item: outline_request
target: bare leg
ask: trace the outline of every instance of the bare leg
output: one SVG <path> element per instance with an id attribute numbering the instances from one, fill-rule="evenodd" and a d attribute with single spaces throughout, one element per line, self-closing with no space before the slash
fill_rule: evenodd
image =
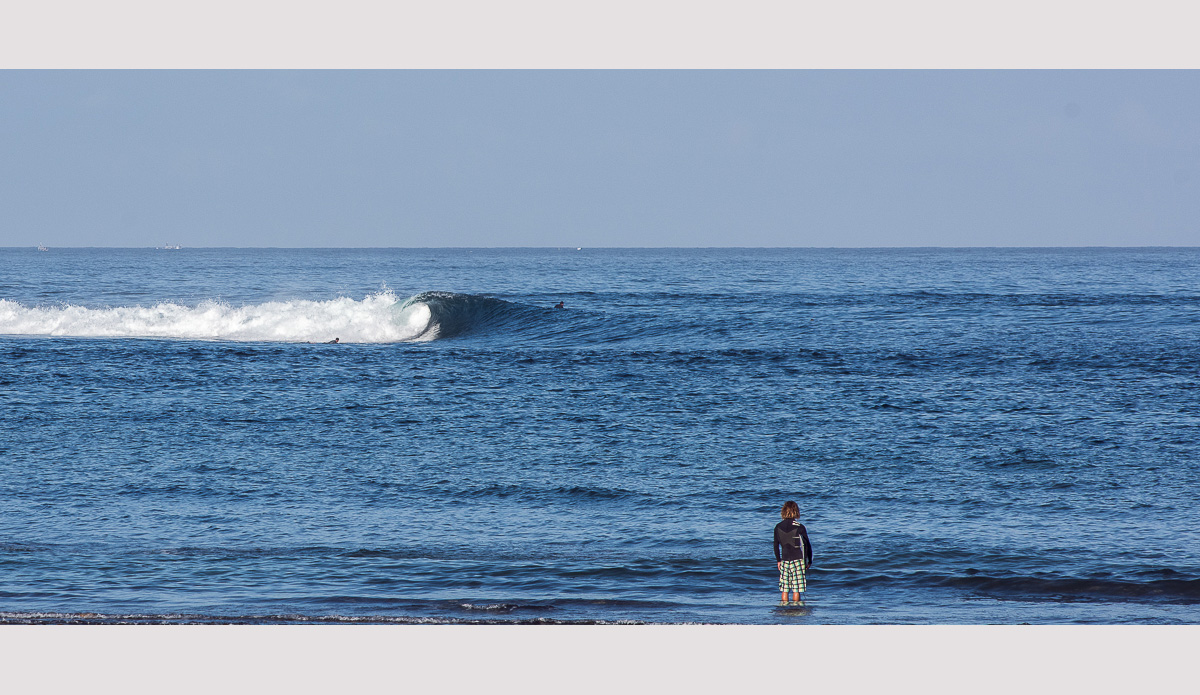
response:
<path id="1" fill-rule="evenodd" d="M 784 592 L 781 592 L 781 598 L 780 600 L 781 604 L 787 602 L 787 598 L 788 594 L 785 590 Z"/>
<path id="2" fill-rule="evenodd" d="M 802 595 L 800 592 L 792 593 L 792 603 L 800 603 L 802 600 Z"/>

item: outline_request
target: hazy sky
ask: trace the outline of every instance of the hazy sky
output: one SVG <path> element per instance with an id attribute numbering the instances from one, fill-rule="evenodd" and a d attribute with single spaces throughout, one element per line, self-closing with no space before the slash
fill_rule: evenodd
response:
<path id="1" fill-rule="evenodd" d="M 428 71 L 71 71 L 1 71 L 0 76 L 0 246 L 335 246 L 917 246 L 1200 245 L 1200 72 L 1192 71 Z"/>

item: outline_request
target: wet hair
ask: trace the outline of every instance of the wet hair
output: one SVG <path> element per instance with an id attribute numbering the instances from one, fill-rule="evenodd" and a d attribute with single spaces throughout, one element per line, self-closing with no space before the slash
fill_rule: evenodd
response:
<path id="1" fill-rule="evenodd" d="M 799 514 L 797 502 L 789 500 L 783 506 L 781 510 L 781 516 L 785 519 L 793 519 L 798 518 Z"/>

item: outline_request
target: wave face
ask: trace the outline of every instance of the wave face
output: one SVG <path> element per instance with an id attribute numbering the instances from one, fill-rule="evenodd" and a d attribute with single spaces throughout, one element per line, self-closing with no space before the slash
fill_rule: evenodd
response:
<path id="1" fill-rule="evenodd" d="M 205 301 L 192 306 L 164 301 L 150 306 L 126 306 L 95 308 L 73 305 L 30 308 L 14 301 L 0 299 L 0 335 L 123 338 L 152 338 L 254 342 L 326 342 L 338 337 L 340 343 L 387 343 L 424 341 L 457 336 L 511 324 L 543 310 L 488 297 L 441 292 L 425 292 L 402 301 L 388 290 L 357 300 L 345 297 L 326 301 L 294 300 L 235 306 L 217 301 Z"/>
<path id="2" fill-rule="evenodd" d="M 398 317 L 406 324 L 415 328 L 421 326 L 416 338 L 426 340 L 463 336 L 479 332 L 517 327 L 534 323 L 539 316 L 544 316 L 547 310 L 486 296 L 434 291 L 429 291 L 413 296 L 401 304 Z"/>

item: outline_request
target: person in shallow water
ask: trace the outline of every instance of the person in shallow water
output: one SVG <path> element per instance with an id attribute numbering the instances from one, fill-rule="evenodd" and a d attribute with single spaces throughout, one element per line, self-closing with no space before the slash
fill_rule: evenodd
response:
<path id="1" fill-rule="evenodd" d="M 566 307 L 564 307 L 564 303 L 562 300 L 555 305 L 554 304 L 554 308 L 558 308 L 561 309 Z"/>
<path id="2" fill-rule="evenodd" d="M 783 506 L 781 510 L 782 521 L 775 526 L 773 547 L 779 573 L 780 605 L 787 605 L 789 591 L 792 597 L 792 603 L 798 604 L 802 603 L 802 595 L 806 588 L 806 572 L 812 561 L 812 550 L 805 526 L 797 521 L 799 511 L 797 503 L 789 500 Z"/>

